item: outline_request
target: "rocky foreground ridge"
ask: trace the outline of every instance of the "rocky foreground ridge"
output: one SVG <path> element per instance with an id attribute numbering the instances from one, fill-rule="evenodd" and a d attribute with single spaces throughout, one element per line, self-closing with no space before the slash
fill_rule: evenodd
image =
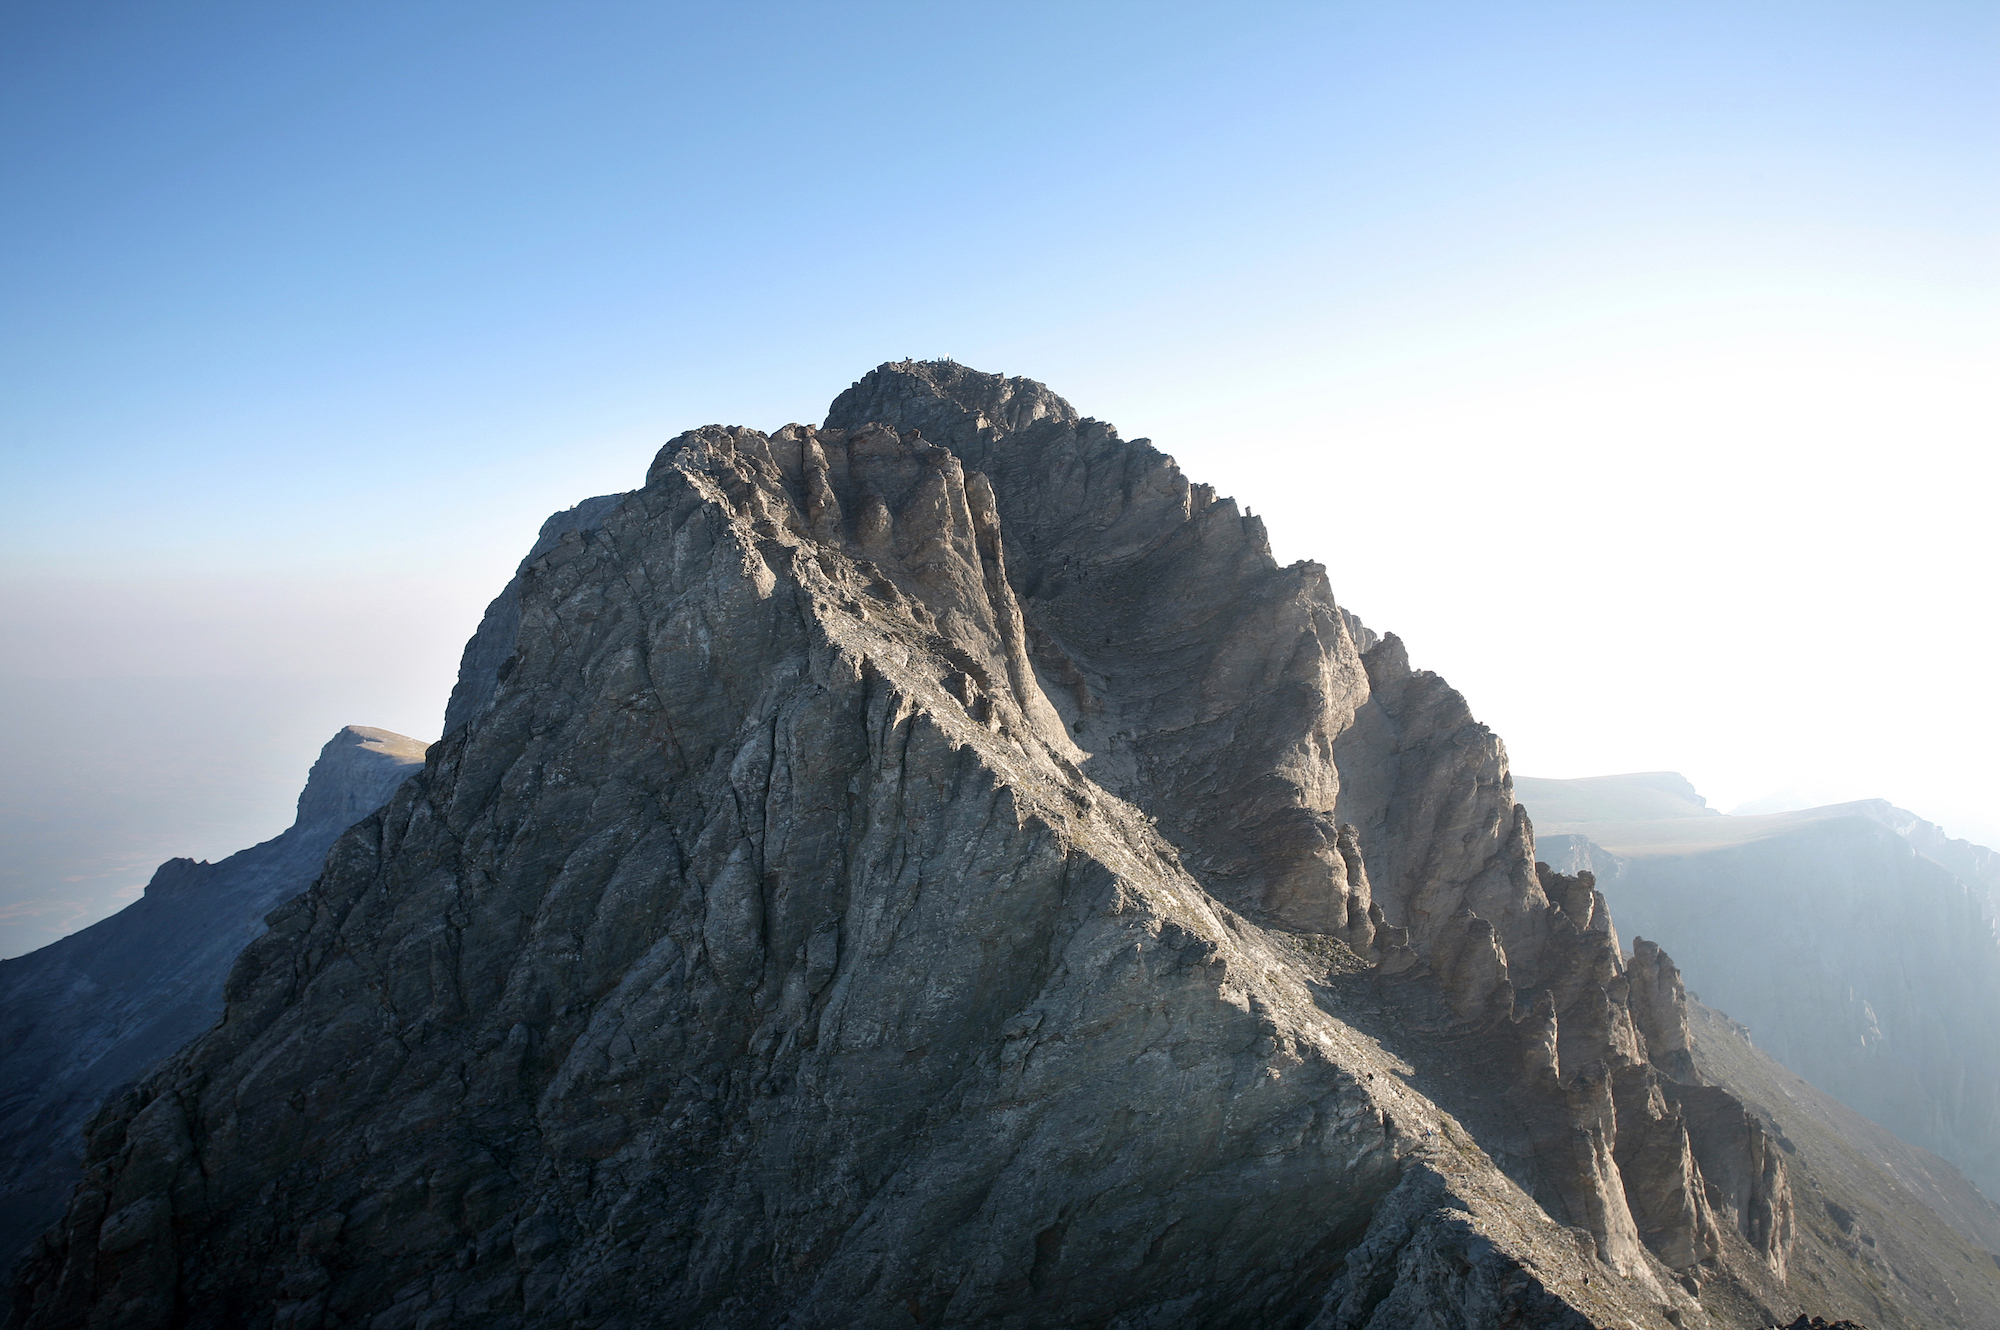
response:
<path id="1" fill-rule="evenodd" d="M 640 489 L 558 515 L 471 642 L 444 736 L 390 804 L 339 839 L 313 889 L 280 910 L 230 974 L 225 1019 L 95 1122 L 84 1186 L 25 1268 L 12 1324 L 31 1326 L 1101 1326 L 1105 1327 L 1748 1326 L 1870 1309 L 1874 1325 L 1990 1325 L 2000 1296 L 1967 1274 L 1946 1309 L 1821 1284 L 1808 1307 L 1786 1281 L 1805 1248 L 1787 1151 L 1769 1119 L 1697 1072 L 1675 965 L 1643 942 L 1627 963 L 1602 898 L 1582 879 L 1541 868 L 1499 744 L 1451 689 L 1337 606 L 1319 565 L 1276 566 L 1258 520 L 1036 384 L 934 362 L 884 365 L 837 399 L 823 428 L 701 428 L 667 445 Z"/>
<path id="2" fill-rule="evenodd" d="M 388 730 L 347 726 L 324 745 L 299 796 L 294 824 L 278 836 L 212 864 L 178 857 L 160 865 L 141 899 L 103 920 L 25 956 L 0 961 L 0 1211 L 0 1269 L 10 1268 L 32 1240 L 58 1218 L 82 1174 L 83 1125 L 107 1097 L 214 1024 L 223 1011 L 223 982 L 237 954 L 263 930 L 265 914 L 311 885 L 338 835 L 380 806 L 421 763 L 426 745 Z"/>

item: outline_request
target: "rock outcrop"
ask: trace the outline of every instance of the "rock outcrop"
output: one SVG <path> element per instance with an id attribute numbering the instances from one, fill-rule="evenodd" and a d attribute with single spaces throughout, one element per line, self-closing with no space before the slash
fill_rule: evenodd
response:
<path id="1" fill-rule="evenodd" d="M 1455 692 L 1337 606 L 1319 565 L 1276 566 L 1257 519 L 1036 384 L 939 363 L 881 367 L 836 401 L 824 427 L 696 429 L 663 449 L 642 487 L 554 518 L 472 641 L 447 728 L 418 777 L 335 844 L 324 873 L 236 963 L 224 1019 L 97 1121 L 85 1185 L 27 1267 L 14 1314 L 22 1326 L 844 1326 L 1373 1327 L 1764 1325 L 1803 1310 L 1784 1289 L 1795 1242 L 1790 1178 L 1764 1124 L 1725 1089 L 1692 1080 L 1683 996 L 1664 955 L 1628 972 L 1604 902 L 1587 881 L 1541 869 L 1499 745 Z"/>
<path id="2" fill-rule="evenodd" d="M 151 1066 L 212 1025 L 222 1014 L 224 978 L 236 956 L 262 929 L 265 914 L 309 886 L 338 835 L 382 805 L 421 762 L 424 744 L 385 730 L 348 726 L 324 746 L 299 797 L 295 823 L 279 836 L 213 864 L 177 858 L 160 866 L 141 899 L 104 920 L 25 956 L 0 962 L 0 1215 L 0 1268 L 11 1267 L 32 1239 L 56 1219 L 82 1175 L 83 1125 L 110 1093 L 141 1077 Z"/>
<path id="3" fill-rule="evenodd" d="M 1577 817 L 1593 810 L 1576 786 L 1594 795 L 1623 777 L 1591 781 L 1534 781 L 1531 796 L 1572 814 L 1539 839 L 1545 855 L 1579 871 L 1592 871 L 1621 921 L 1669 949 L 1701 997 L 1749 1026 L 1761 1047 L 1808 1080 L 1908 1141 L 1947 1158 L 1991 1196 L 2000 1196 L 2000 1030 L 1989 1017 L 2000 1008 L 2000 943 L 1991 927 L 1993 855 L 1881 800 L 1759 816 L 1673 816 L 1647 820 Z"/>

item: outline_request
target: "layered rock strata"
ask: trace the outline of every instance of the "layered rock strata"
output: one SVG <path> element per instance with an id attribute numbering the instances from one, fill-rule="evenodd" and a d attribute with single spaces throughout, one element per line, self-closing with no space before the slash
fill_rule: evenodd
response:
<path id="1" fill-rule="evenodd" d="M 0 962 L 0 1170 L 0 1270 L 11 1267 L 34 1237 L 56 1219 L 82 1174 L 83 1125 L 111 1092 L 141 1077 L 151 1066 L 212 1025 L 223 1012 L 223 982 L 238 952 L 262 930 L 265 913 L 310 885 L 338 834 L 379 807 L 420 764 L 425 745 L 390 731 L 347 726 L 323 746 L 298 799 L 296 820 L 283 834 L 214 864 L 176 858 L 160 866 L 141 899 L 106 919 L 26 956 Z"/>
<path id="2" fill-rule="evenodd" d="M 15 1316 L 25 1326 L 264 1325 L 1316 1326 L 1701 1324 L 1703 1283 L 1728 1283 L 1745 1318 L 1783 1309 L 1790 1211 L 1783 1163 L 1727 1091 L 1689 1083 L 1681 990 L 1657 953 L 1628 974 L 1602 900 L 1583 880 L 1539 871 L 1499 744 L 1450 688 L 1338 607 L 1317 564 L 1276 567 L 1258 521 L 1035 384 L 934 363 L 876 370 L 836 402 L 825 428 L 702 428 L 666 446 L 642 487 L 555 519 L 471 643 L 448 729 L 417 778 L 336 844 L 323 875 L 237 962 L 224 1020 L 97 1123 L 85 1185 L 26 1273 Z M 1411 1083 L 1418 1070 L 1362 1027 L 1387 1004 L 1429 1016 L 1504 1123 L 1478 1138 Z"/>

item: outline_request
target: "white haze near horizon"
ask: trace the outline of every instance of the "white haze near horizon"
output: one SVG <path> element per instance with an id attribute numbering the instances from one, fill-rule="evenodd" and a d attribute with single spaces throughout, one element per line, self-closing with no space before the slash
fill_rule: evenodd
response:
<path id="1" fill-rule="evenodd" d="M 332 15 L 241 6 L 104 10 L 30 3 L 0 15 L 0 163 L 29 207 L 0 216 L 0 548 L 0 956 L 30 949 L 123 905 L 168 855 L 216 858 L 280 830 L 317 746 L 347 722 L 433 737 L 462 643 L 549 511 L 639 482 L 656 447 L 690 425 L 818 420 L 831 396 L 882 359 L 932 355 L 1038 379 L 1263 515 L 1279 558 L 1323 561 L 1341 600 L 1463 691 L 1524 773 L 1558 778 L 1664 768 L 1685 773 L 1714 806 L 1884 797 L 1984 844 L 2000 844 L 2000 704 L 1993 699 L 1996 13 L 1975 5 L 1275 6 L 1246 17 L 1193 6 L 740 7 L 360 5 Z"/>

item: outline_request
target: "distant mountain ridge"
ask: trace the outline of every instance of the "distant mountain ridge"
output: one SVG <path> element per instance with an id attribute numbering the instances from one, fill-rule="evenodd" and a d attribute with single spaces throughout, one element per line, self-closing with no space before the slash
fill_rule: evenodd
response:
<path id="1" fill-rule="evenodd" d="M 1651 802 L 1661 783 L 1653 776 L 1555 780 L 1521 778 L 1516 787 L 1536 824 L 1538 853 L 1561 871 L 1590 871 L 1625 927 L 1670 949 L 1693 991 L 1748 1026 L 1762 1049 L 1873 1121 L 1952 1162 L 1990 1197 L 2000 1196 L 2000 944 L 1992 927 L 2000 891 L 2000 854 L 1945 834 L 1938 826 L 1880 799 L 1779 813 L 1712 817 Z"/>
<path id="2" fill-rule="evenodd" d="M 311 884 L 338 834 L 379 807 L 422 762 L 426 744 L 391 731 L 350 725 L 324 745 L 298 798 L 295 822 L 281 835 L 211 864 L 178 857 L 159 866 L 141 899 L 103 920 L 24 956 L 0 961 L 0 1214 L 0 1269 L 10 1268 L 32 1238 L 56 1219 L 81 1175 L 83 1123 L 111 1094 L 214 1023 L 223 1009 L 223 978 L 243 946 L 264 929 L 264 915 Z"/>
<path id="3" fill-rule="evenodd" d="M 1675 772 L 1651 772 L 1567 780 L 1515 776 L 1515 795 L 1541 821 L 1582 822 L 1653 820 L 1720 816 L 1685 777 Z"/>

